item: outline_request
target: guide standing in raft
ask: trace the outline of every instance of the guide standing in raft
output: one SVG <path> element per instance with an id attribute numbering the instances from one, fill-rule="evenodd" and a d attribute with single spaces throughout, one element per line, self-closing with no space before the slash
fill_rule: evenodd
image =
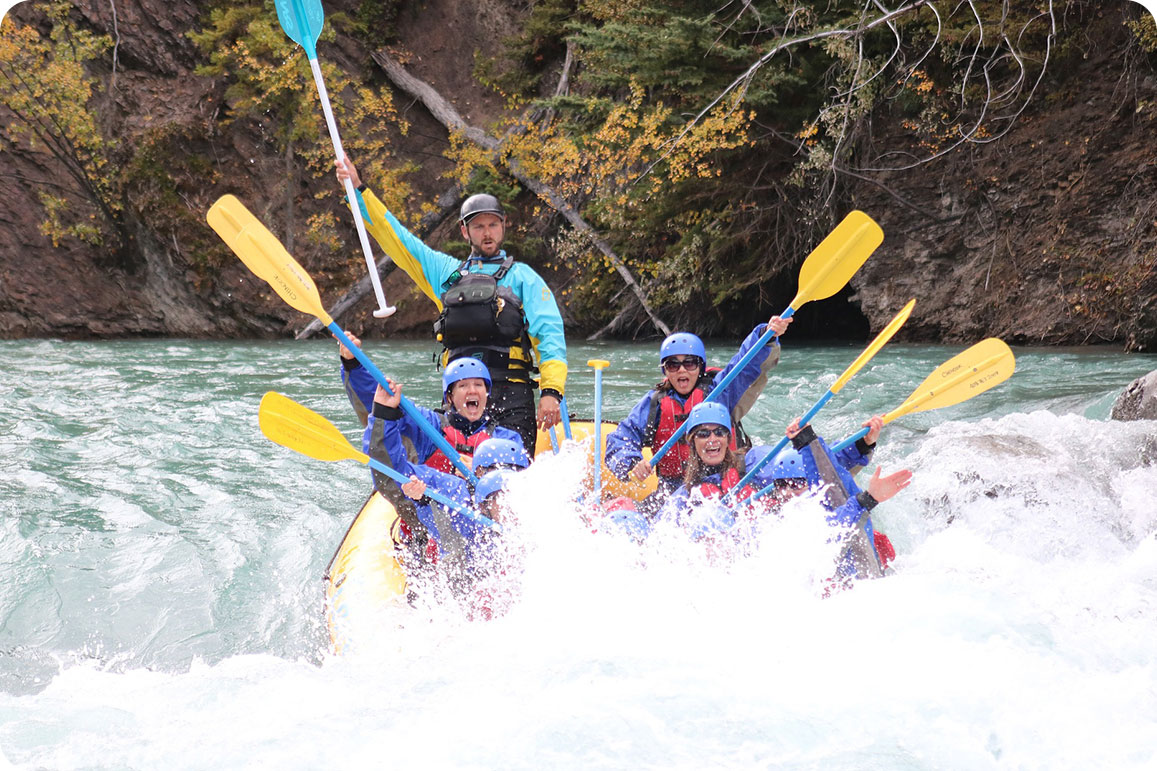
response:
<path id="1" fill-rule="evenodd" d="M 485 363 L 492 377 L 491 408 L 495 422 L 519 432 L 528 453 L 533 454 L 538 428 L 547 429 L 559 422 L 567 372 L 566 349 L 563 324 L 554 296 L 541 277 L 528 265 L 514 261 L 502 248 L 507 220 L 502 205 L 493 195 L 475 194 L 466 199 L 460 210 L 460 231 L 472 248 L 469 256 L 464 262 L 429 247 L 406 229 L 362 182 L 348 157 L 336 163 L 338 180 L 351 179 L 361 200 L 368 230 L 386 253 L 442 311 L 434 330 L 443 347 L 443 365 L 462 357 L 474 357 Z M 536 415 L 533 390 L 541 387 Z"/>

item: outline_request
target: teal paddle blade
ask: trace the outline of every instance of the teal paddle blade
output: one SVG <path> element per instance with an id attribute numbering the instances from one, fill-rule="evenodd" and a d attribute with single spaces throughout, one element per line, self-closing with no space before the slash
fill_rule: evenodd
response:
<path id="1" fill-rule="evenodd" d="M 316 59 L 315 45 L 324 25 L 324 12 L 320 0 L 275 0 L 277 15 L 281 26 L 289 38 L 303 47 L 309 59 Z"/>

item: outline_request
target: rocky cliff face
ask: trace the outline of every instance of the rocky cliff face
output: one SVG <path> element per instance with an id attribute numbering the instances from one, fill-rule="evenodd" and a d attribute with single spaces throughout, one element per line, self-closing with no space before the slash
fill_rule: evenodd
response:
<path id="1" fill-rule="evenodd" d="M 1122 25 L 1123 12 L 1112 4 L 1090 24 L 1087 47 L 1070 70 L 1051 73 L 1008 135 L 990 144 L 967 144 L 930 163 L 856 185 L 853 204 L 873 215 L 886 229 L 886 243 L 855 277 L 851 302 L 832 307 L 833 314 L 862 315 L 877 330 L 912 296 L 919 302 L 901 337 L 910 340 L 968 342 L 990 335 L 1025 344 L 1109 343 L 1132 350 L 1153 350 L 1157 343 L 1157 174 L 1151 150 L 1157 116 L 1157 77 Z M 307 323 L 229 256 L 204 224 L 204 213 L 219 194 L 235 192 L 265 221 L 273 224 L 276 204 L 264 181 L 277 175 L 281 161 L 259 124 L 220 130 L 221 87 L 211 79 L 192 74 L 201 56 L 187 37 L 206 11 L 194 2 L 139 0 L 116 4 L 115 33 L 110 3 L 78 3 L 75 12 L 94 28 L 117 38 L 116 68 L 98 73 L 110 87 L 100 106 L 109 133 L 163 143 L 168 150 L 190 147 L 215 161 L 210 171 L 178 163 L 169 171 L 179 204 L 162 212 L 147 185 L 129 190 L 128 220 L 135 248 L 127 263 L 65 241 L 57 248 L 38 230 L 44 214 L 36 192 L 62 173 L 46 154 L 6 147 L 0 153 L 0 337 L 161 335 L 202 336 L 286 336 Z M 501 100 L 471 80 L 470 52 L 491 48 L 517 26 L 526 8 L 512 0 L 404 2 L 397 22 L 401 48 L 415 52 L 407 66 L 445 95 L 457 95 L 456 106 L 472 123 L 484 125 L 502 110 Z M 437 157 L 446 145 L 445 130 L 408 100 L 402 110 L 413 126 L 398 147 L 425 163 L 426 179 L 415 180 L 419 193 L 431 200 L 445 185 Z M 386 281 L 387 296 L 402 309 L 389 323 L 390 332 L 426 334 L 433 307 L 397 274 Z M 348 270 L 328 270 L 313 247 L 301 245 L 294 254 L 316 277 L 326 299 L 336 299 L 359 273 L 360 254 L 351 257 Z M 342 321 L 364 333 L 382 329 L 367 300 Z M 340 40 L 332 54 L 353 67 L 368 62 L 368 52 L 351 40 Z M 877 132 L 902 150 L 907 139 L 882 117 Z M 15 17 L 34 24 L 39 17 L 34 2 L 15 9 Z M 357 2 L 326 2 L 327 13 L 355 9 Z M 555 225 L 544 217 L 526 225 L 547 234 Z M 430 238 L 435 243 L 453 235 L 445 225 Z"/>
<path id="2" fill-rule="evenodd" d="M 856 195 L 859 206 L 877 215 L 888 236 L 883 247 L 853 280 L 860 306 L 876 326 L 911 296 L 920 298 L 905 331 L 910 340 L 970 341 L 989 334 L 1020 344 L 1071 345 L 1112 343 L 1133 351 L 1157 349 L 1157 168 L 1153 162 L 1153 138 L 1157 123 L 1157 79 L 1148 64 L 1141 66 L 1116 13 L 1106 12 L 1089 21 L 1089 40 L 1099 41 L 1081 53 L 1076 69 L 1060 72 L 1006 137 L 990 144 L 962 149 L 931 165 L 884 176 L 880 187 L 861 186 Z"/>

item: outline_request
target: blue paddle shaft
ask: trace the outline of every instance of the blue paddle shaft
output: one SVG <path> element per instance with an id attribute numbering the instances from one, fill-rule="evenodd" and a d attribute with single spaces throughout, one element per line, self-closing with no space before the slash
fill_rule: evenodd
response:
<path id="1" fill-rule="evenodd" d="M 429 424 L 406 397 L 402 395 L 400 403 L 401 408 L 438 447 L 472 485 L 477 485 L 478 479 L 468 467 L 464 464 L 456 450 L 452 447 L 442 434 Z M 326 326 L 335 336 L 355 357 L 389 394 L 393 395 L 394 391 L 390 388 L 386 377 L 360 349 L 352 341 L 336 323 L 332 321 Z"/>
<path id="2" fill-rule="evenodd" d="M 568 408 L 565 396 L 563 396 L 560 401 L 561 413 L 561 419 L 563 426 L 565 438 L 569 440 L 573 439 L 570 425 Z"/>
<path id="3" fill-rule="evenodd" d="M 752 347 L 722 379 L 705 398 L 703 402 L 716 401 L 722 396 L 725 389 L 746 367 L 758 353 L 777 334 L 770 326 Z M 656 466 L 661 458 L 672 449 L 685 433 L 687 424 L 685 421 L 651 458 L 650 463 L 652 467 Z M 794 315 L 795 309 L 789 306 L 780 317 L 786 319 Z"/>
<path id="4" fill-rule="evenodd" d="M 789 437 L 785 436 L 781 439 L 761 462 L 756 464 L 732 490 L 721 502 L 724 505 L 730 505 L 732 496 L 731 493 L 739 490 L 753 478 L 758 470 L 767 462 L 775 458 L 778 454 L 784 450 L 791 441 Z M 773 483 L 767 487 L 754 494 L 749 500 L 754 500 L 761 495 L 769 491 L 775 485 Z"/>
<path id="5" fill-rule="evenodd" d="M 602 372 L 601 368 L 595 368 L 595 405 L 594 409 L 595 433 L 593 451 L 593 495 L 596 503 L 601 500 L 601 470 L 602 462 L 601 435 L 601 420 Z"/>
<path id="6" fill-rule="evenodd" d="M 428 487 L 425 492 L 426 496 L 456 511 L 479 525 L 501 531 L 501 526 L 477 512 Z M 406 484 L 411 480 L 393 468 L 373 458 L 369 458 L 368 464 L 374 469 L 385 474 L 400 484 Z"/>
<path id="7" fill-rule="evenodd" d="M 758 499 L 769 493 L 774 489 L 775 485 L 774 480 L 765 487 L 754 493 L 748 500 L 750 502 Z"/>
<path id="8" fill-rule="evenodd" d="M 838 452 L 850 446 L 860 439 L 866 437 L 870 431 L 870 427 L 863 427 L 860 431 L 840 442 L 838 444 L 831 448 L 833 452 Z"/>
<path id="9" fill-rule="evenodd" d="M 735 494 L 753 479 L 761 468 L 771 461 L 786 445 L 789 439 L 785 436 L 770 453 L 753 465 L 739 482 L 724 498 L 722 502 L 726 505 L 730 503 Z M 824 405 L 833 397 L 834 392 L 829 389 L 826 394 L 817 401 L 801 418 L 799 422 L 800 428 L 807 425 Z"/>

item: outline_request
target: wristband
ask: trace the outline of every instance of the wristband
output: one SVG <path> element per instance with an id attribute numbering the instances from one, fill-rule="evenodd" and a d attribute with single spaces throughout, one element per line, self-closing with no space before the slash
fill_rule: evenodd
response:
<path id="1" fill-rule="evenodd" d="M 372 414 L 376 417 L 391 420 L 397 420 L 401 419 L 404 413 L 399 407 L 391 407 L 375 401 L 373 404 Z"/>
<path id="2" fill-rule="evenodd" d="M 809 423 L 802 428 L 791 440 L 794 449 L 801 450 L 817 438 L 814 428 Z"/>

